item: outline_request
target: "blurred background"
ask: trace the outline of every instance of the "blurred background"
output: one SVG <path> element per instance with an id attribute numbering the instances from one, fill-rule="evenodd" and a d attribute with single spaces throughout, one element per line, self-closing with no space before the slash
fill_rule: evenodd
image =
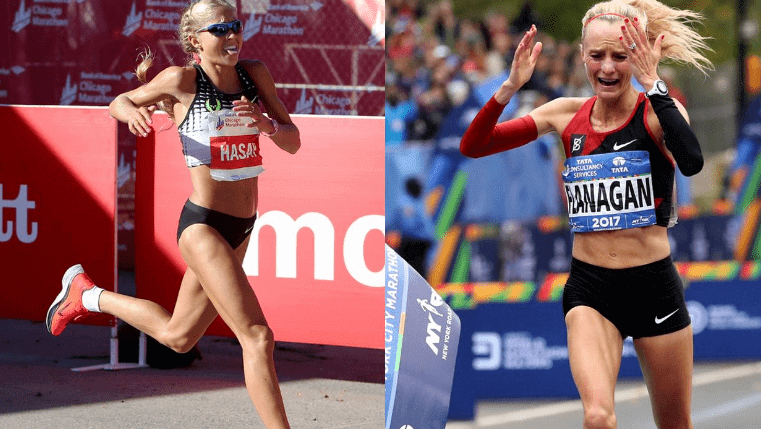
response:
<path id="1" fill-rule="evenodd" d="M 560 300 L 571 256 L 571 242 L 560 175 L 564 155 L 558 135 L 545 135 L 527 146 L 481 159 L 469 159 L 458 153 L 460 139 L 474 117 L 508 75 L 514 51 L 524 32 L 536 23 L 544 47 L 532 78 L 507 106 L 499 122 L 522 115 L 557 96 L 588 97 L 594 95 L 584 73 L 578 49 L 582 15 L 595 3 L 569 0 L 493 1 L 480 0 L 462 1 L 387 0 L 386 5 L 386 241 L 446 297 L 464 321 L 450 416 L 466 420 L 474 417 L 474 402 L 498 398 L 578 398 L 570 378 Z M 761 133 L 761 42 L 758 37 L 761 5 L 751 0 L 704 1 L 664 1 L 669 6 L 700 11 L 707 19 L 695 28 L 710 39 L 708 57 L 716 67 L 708 76 L 678 64 L 662 63 L 658 73 L 669 85 L 670 93 L 685 105 L 707 161 L 702 173 L 691 178 L 677 175 L 679 223 L 669 231 L 673 256 L 684 279 L 696 334 L 696 360 L 725 361 L 761 358 L 761 348 L 740 348 L 739 341 L 757 341 L 761 332 L 761 312 L 757 261 L 761 256 L 758 224 Z M 631 342 L 627 343 L 621 377 L 640 377 Z M 727 292 L 736 286 L 740 292 L 717 298 L 716 290 Z"/>

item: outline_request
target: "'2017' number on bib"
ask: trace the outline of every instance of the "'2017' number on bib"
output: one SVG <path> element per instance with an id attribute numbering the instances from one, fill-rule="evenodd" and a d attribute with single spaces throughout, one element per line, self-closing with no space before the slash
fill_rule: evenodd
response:
<path id="1" fill-rule="evenodd" d="M 593 228 L 602 228 L 617 227 L 620 222 L 620 216 L 609 216 L 607 217 L 593 218 Z"/>

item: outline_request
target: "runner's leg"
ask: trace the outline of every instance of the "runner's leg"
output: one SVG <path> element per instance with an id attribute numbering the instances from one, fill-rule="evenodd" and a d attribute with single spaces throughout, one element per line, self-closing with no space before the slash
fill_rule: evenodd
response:
<path id="1" fill-rule="evenodd" d="M 690 415 L 693 361 L 693 338 L 692 327 L 690 326 L 669 334 L 635 339 L 634 343 L 650 396 L 655 422 L 659 429 L 689 429 L 693 428 Z"/>
<path id="2" fill-rule="evenodd" d="M 584 421 L 583 425 L 584 429 L 601 428 L 616 428 L 616 421 L 614 409 L 614 392 L 622 356 L 623 340 L 617 328 L 596 310 L 586 306 L 577 306 L 568 311 L 565 319 L 567 324 L 569 360 L 573 377 L 580 394 L 584 411 Z"/>
<path id="3" fill-rule="evenodd" d="M 206 294 L 223 319 L 232 330 L 242 347 L 246 385 L 250 396 L 262 420 L 267 428 L 289 428 L 274 365 L 273 353 L 275 344 L 273 334 L 267 323 L 260 306 L 241 264 L 248 244 L 248 239 L 234 251 L 215 229 L 205 224 L 194 224 L 185 229 L 180 239 L 180 250 L 189 267 L 197 274 Z"/>
<path id="4" fill-rule="evenodd" d="M 107 291 L 101 294 L 99 303 L 101 311 L 114 316 L 124 321 L 176 351 L 182 353 L 189 351 L 197 342 L 218 314 L 191 269 L 187 269 L 182 281 L 173 313 L 169 314 L 162 306 L 150 301 Z"/>

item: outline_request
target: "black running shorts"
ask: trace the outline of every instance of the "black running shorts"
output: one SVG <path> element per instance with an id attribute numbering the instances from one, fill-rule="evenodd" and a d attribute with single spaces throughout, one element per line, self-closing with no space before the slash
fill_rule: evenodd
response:
<path id="1" fill-rule="evenodd" d="M 563 310 L 565 315 L 574 307 L 583 305 L 595 309 L 618 328 L 623 338 L 630 336 L 636 338 L 656 336 L 675 332 L 690 325 L 690 319 L 685 301 L 682 281 L 670 257 L 643 266 L 621 269 L 608 269 L 592 265 L 573 258 L 568 279 L 563 292 Z"/>
<path id="2" fill-rule="evenodd" d="M 188 200 L 185 204 L 180 216 L 177 234 L 178 242 L 182 233 L 188 226 L 200 223 L 210 226 L 216 230 L 233 249 L 237 249 L 251 233 L 256 219 L 256 215 L 249 218 L 241 218 L 211 210 L 197 205 Z"/>

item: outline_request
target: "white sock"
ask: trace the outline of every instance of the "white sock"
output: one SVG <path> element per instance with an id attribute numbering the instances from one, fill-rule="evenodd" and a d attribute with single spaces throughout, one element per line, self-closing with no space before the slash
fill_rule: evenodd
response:
<path id="1" fill-rule="evenodd" d="M 99 300 L 100 296 L 104 289 L 95 286 L 87 290 L 82 293 L 82 303 L 84 307 L 88 310 L 92 312 L 101 312 L 99 306 Z"/>

